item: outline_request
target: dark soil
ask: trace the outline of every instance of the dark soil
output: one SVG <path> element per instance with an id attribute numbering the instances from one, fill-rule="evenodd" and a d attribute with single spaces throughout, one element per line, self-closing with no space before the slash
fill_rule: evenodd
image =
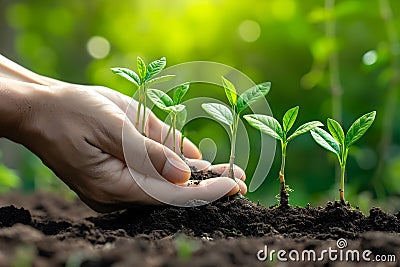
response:
<path id="1" fill-rule="evenodd" d="M 28 196 L 13 194 L 0 197 L 0 266 L 179 266 L 353 266 L 357 265 L 366 266 L 366 261 L 330 261 L 326 254 L 322 261 L 312 262 L 308 261 L 286 262 L 258 261 L 256 254 L 267 246 L 269 252 L 274 249 L 290 251 L 294 249 L 298 251 L 314 250 L 319 256 L 322 250 L 331 248 L 337 250 L 337 239 L 344 238 L 348 244 L 342 251 L 352 250 L 371 251 L 370 259 L 374 259 L 375 255 L 395 255 L 397 262 L 385 263 L 379 266 L 399 266 L 398 260 L 400 256 L 400 213 L 394 215 L 388 214 L 377 208 L 372 208 L 367 216 L 348 206 L 329 202 L 325 207 L 274 207 L 266 208 L 251 202 L 244 198 L 220 200 L 204 206 L 189 208 L 167 207 L 139 207 L 128 210 L 102 215 L 94 213 L 78 200 L 68 202 L 54 195 L 41 193 Z M 16 261 L 25 261 L 25 265 L 16 265 Z M 378 266 L 375 261 L 367 266 Z"/>

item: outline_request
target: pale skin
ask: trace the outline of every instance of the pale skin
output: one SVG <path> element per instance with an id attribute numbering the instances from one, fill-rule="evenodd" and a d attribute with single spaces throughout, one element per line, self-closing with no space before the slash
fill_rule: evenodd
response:
<path id="1" fill-rule="evenodd" d="M 137 103 L 128 97 L 108 88 L 97 86 L 78 85 L 64 82 L 42 76 L 28 70 L 0 55 L 0 137 L 4 137 L 23 145 L 34 153 L 90 207 L 99 212 L 107 212 L 124 208 L 134 205 L 157 205 L 165 202 L 180 205 L 192 200 L 210 201 L 224 195 L 232 195 L 240 190 L 242 194 L 246 194 L 245 173 L 239 167 L 235 167 L 236 182 L 227 177 L 229 164 L 212 165 L 200 159 L 201 154 L 197 147 L 187 139 L 184 140 L 184 155 L 189 158 L 188 163 L 202 169 L 211 169 L 222 176 L 203 181 L 199 184 L 188 185 L 187 181 L 190 177 L 190 170 L 187 164 L 172 150 L 172 135 L 164 147 L 161 143 L 168 127 L 153 114 L 149 112 L 146 128 L 147 137 L 142 136 L 135 127 Z M 161 196 L 156 199 L 143 191 L 154 192 L 153 196 Z"/>

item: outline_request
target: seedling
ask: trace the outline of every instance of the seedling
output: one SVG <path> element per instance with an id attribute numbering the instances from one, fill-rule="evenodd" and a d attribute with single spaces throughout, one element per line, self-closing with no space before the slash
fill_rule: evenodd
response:
<path id="1" fill-rule="evenodd" d="M 288 142 L 292 140 L 296 137 L 309 131 L 319 126 L 323 126 L 322 122 L 316 121 L 308 122 L 302 125 L 295 130 L 293 134 L 289 136 L 288 133 L 292 127 L 296 120 L 299 111 L 299 107 L 297 106 L 290 109 L 284 114 L 282 126 L 280 124 L 276 119 L 270 116 L 264 115 L 253 114 L 244 116 L 251 126 L 264 133 L 278 140 L 280 140 L 281 144 L 281 166 L 279 176 L 281 186 L 280 193 L 280 205 L 284 206 L 288 205 L 289 192 L 290 190 L 288 185 L 286 185 L 285 179 L 285 175 L 286 153 Z"/>
<path id="2" fill-rule="evenodd" d="M 187 92 L 189 88 L 189 84 L 187 83 L 177 87 L 174 92 L 172 100 L 165 92 L 155 89 L 149 89 L 147 94 L 151 101 L 159 108 L 167 113 L 171 120 L 171 124 L 167 134 L 164 139 L 163 143 L 164 145 L 172 129 L 173 139 L 173 150 L 175 151 L 177 143 L 176 140 L 176 131 L 178 124 L 183 125 L 186 119 L 185 105 L 181 104 L 182 99 Z M 181 137 L 180 144 L 183 145 L 183 137 Z M 182 150 L 181 148 L 181 157 L 183 157 Z"/>
<path id="3" fill-rule="evenodd" d="M 152 62 L 146 66 L 143 60 L 139 57 L 137 57 L 137 64 L 138 74 L 130 69 L 117 67 L 111 69 L 114 73 L 123 77 L 132 83 L 138 91 L 138 108 L 136 122 L 136 128 L 139 129 L 139 125 L 141 125 L 141 134 L 146 135 L 145 131 L 146 119 L 146 112 L 147 90 L 149 86 L 161 82 L 168 81 L 176 75 L 167 75 L 154 78 L 154 76 L 158 74 L 165 68 L 166 64 L 166 58 L 164 57 L 158 60 Z M 143 114 L 141 119 L 141 115 L 142 107 L 143 109 Z M 139 124 L 140 118 L 142 122 Z"/>
<path id="4" fill-rule="evenodd" d="M 266 82 L 255 86 L 247 90 L 238 96 L 235 86 L 228 80 L 222 76 L 222 81 L 225 92 L 231 107 L 230 109 L 224 105 L 215 103 L 208 103 L 202 104 L 202 108 L 210 115 L 220 122 L 229 126 L 231 135 L 231 150 L 229 164 L 229 169 L 228 176 L 234 180 L 234 165 L 236 142 L 236 137 L 239 119 L 240 119 L 240 115 L 249 105 L 253 103 L 258 99 L 264 96 L 269 92 L 271 84 L 270 82 Z"/>
<path id="5" fill-rule="evenodd" d="M 324 148 L 336 154 L 338 158 L 341 170 L 340 186 L 339 191 L 340 202 L 343 204 L 345 203 L 344 192 L 344 188 L 345 170 L 349 148 L 353 144 L 365 134 L 365 133 L 372 124 L 374 120 L 376 115 L 376 110 L 366 114 L 357 119 L 351 126 L 346 135 L 345 134 L 340 124 L 336 121 L 332 119 L 328 118 L 327 123 L 328 129 L 330 134 L 324 130 L 320 128 L 316 128 L 311 131 L 311 135 L 316 142 Z"/>

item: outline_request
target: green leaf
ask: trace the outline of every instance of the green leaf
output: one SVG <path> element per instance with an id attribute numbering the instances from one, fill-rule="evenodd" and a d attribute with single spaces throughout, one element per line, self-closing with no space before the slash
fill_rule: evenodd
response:
<path id="1" fill-rule="evenodd" d="M 374 122 L 376 114 L 376 110 L 366 114 L 357 119 L 351 126 L 346 135 L 345 140 L 345 147 L 348 148 L 365 134 L 365 133 L 372 124 Z"/>
<path id="2" fill-rule="evenodd" d="M 340 155 L 341 154 L 340 145 L 328 132 L 318 127 L 310 131 L 313 138 L 317 143 L 318 144 L 329 151 L 330 151 L 338 155 Z"/>
<path id="3" fill-rule="evenodd" d="M 237 113 L 239 114 L 246 109 L 249 105 L 253 103 L 260 98 L 266 95 L 269 91 L 271 86 L 271 82 L 266 82 L 252 87 L 241 94 L 238 99 L 237 104 Z"/>
<path id="4" fill-rule="evenodd" d="M 297 106 L 295 107 L 290 109 L 284 114 L 283 119 L 283 131 L 286 133 L 290 130 L 296 120 L 298 114 L 299 108 L 299 106 Z"/>
<path id="5" fill-rule="evenodd" d="M 168 106 L 164 108 L 162 108 L 164 111 L 178 113 L 183 112 L 181 111 L 185 110 L 185 106 L 180 104 L 177 105 L 169 106 Z"/>
<path id="6" fill-rule="evenodd" d="M 128 80 L 133 83 L 138 88 L 141 83 L 139 76 L 133 71 L 129 69 L 125 68 L 121 68 L 117 67 L 118 68 L 111 68 L 112 72 Z"/>
<path id="7" fill-rule="evenodd" d="M 244 117 L 248 122 L 251 126 L 264 133 L 270 136 L 279 140 L 284 140 L 284 136 L 283 131 L 281 126 L 277 120 L 270 116 L 264 115 L 252 114 L 250 115 L 245 115 Z"/>
<path id="8" fill-rule="evenodd" d="M 142 82 L 145 81 L 146 73 L 147 71 L 146 66 L 143 60 L 138 55 L 137 60 L 137 67 L 139 76 Z"/>
<path id="9" fill-rule="evenodd" d="M 190 84 L 188 83 L 186 83 L 181 85 L 176 88 L 173 97 L 173 101 L 175 105 L 181 103 L 182 99 L 189 89 Z"/>
<path id="10" fill-rule="evenodd" d="M 151 101 L 159 108 L 163 110 L 167 110 L 167 107 L 170 107 L 174 105 L 173 101 L 167 94 L 160 90 L 156 89 L 148 89 L 147 94 Z"/>
<path id="11" fill-rule="evenodd" d="M 317 121 L 311 121 L 313 122 L 309 122 L 305 123 L 296 129 L 294 133 L 286 140 L 289 141 L 300 135 L 312 130 L 318 127 L 322 127 L 323 125 L 321 122 Z"/>
<path id="12" fill-rule="evenodd" d="M 218 121 L 227 125 L 231 126 L 233 123 L 233 116 L 231 112 L 225 105 L 214 103 L 205 103 L 207 104 L 202 104 L 202 107 L 207 113 Z"/>
<path id="13" fill-rule="evenodd" d="M 237 103 L 237 94 L 235 86 L 228 80 L 222 76 L 222 81 L 225 91 L 225 93 L 228 99 L 230 104 L 232 107 L 236 107 Z"/>
<path id="14" fill-rule="evenodd" d="M 145 80 L 147 80 L 158 74 L 165 68 L 166 64 L 166 59 L 167 58 L 163 57 L 150 63 L 147 67 L 147 71 L 146 75 Z"/>
<path id="15" fill-rule="evenodd" d="M 340 144 L 342 144 L 344 143 L 345 135 L 343 130 L 340 124 L 336 121 L 332 119 L 328 118 L 327 122 L 327 126 L 329 131 L 334 139 Z"/>
<path id="16" fill-rule="evenodd" d="M 146 82 L 146 83 L 148 86 L 153 85 L 159 83 L 168 81 L 175 77 L 175 75 L 164 75 L 166 76 L 162 76 L 151 79 L 147 81 Z"/>

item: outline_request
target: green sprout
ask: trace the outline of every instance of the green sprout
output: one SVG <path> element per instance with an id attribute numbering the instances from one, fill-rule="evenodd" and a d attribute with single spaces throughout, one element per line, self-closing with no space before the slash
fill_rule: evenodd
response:
<path id="1" fill-rule="evenodd" d="M 330 134 L 324 130 L 320 128 L 316 128 L 311 131 L 311 135 L 316 142 L 324 148 L 336 154 L 338 158 L 341 170 L 340 186 L 339 191 L 340 201 L 343 205 L 345 203 L 344 192 L 344 188 L 345 170 L 349 148 L 353 144 L 365 134 L 365 133 L 372 124 L 374 120 L 376 115 L 376 110 L 366 114 L 357 119 L 351 126 L 348 131 L 346 136 L 340 124 L 336 121 L 332 119 L 328 118 L 327 122 L 327 126 Z"/>
<path id="2" fill-rule="evenodd" d="M 112 72 L 116 74 L 121 76 L 129 81 L 134 84 L 138 91 L 138 108 L 136 122 L 136 128 L 139 128 L 139 121 L 140 121 L 142 106 L 143 108 L 143 113 L 140 125 L 141 125 L 141 134 L 146 135 L 145 131 L 146 119 L 146 112 L 147 90 L 149 86 L 158 83 L 168 81 L 176 75 L 168 75 L 157 77 L 153 77 L 158 74 L 165 68 L 166 64 L 166 58 L 164 57 L 161 58 L 152 62 L 147 66 L 141 58 L 137 56 L 137 64 L 138 74 L 130 69 L 117 67 L 115 68 L 111 68 Z"/>
<path id="3" fill-rule="evenodd" d="M 172 100 L 167 94 L 160 90 L 154 89 L 149 89 L 147 93 L 150 99 L 157 107 L 166 112 L 167 112 L 171 122 L 168 132 L 164 139 L 163 143 L 164 145 L 172 129 L 173 139 L 173 143 L 172 147 L 174 152 L 177 144 L 176 137 L 176 130 L 179 125 L 183 126 L 185 122 L 186 118 L 186 112 L 185 107 L 182 103 L 182 99 L 189 89 L 189 84 L 187 83 L 179 86 L 175 89 Z M 183 135 L 180 142 L 181 148 L 181 157 L 183 157 L 183 150 L 182 146 L 183 142 Z"/>
<path id="4" fill-rule="evenodd" d="M 288 142 L 292 140 L 296 137 L 309 131 L 319 126 L 323 126 L 322 122 L 316 121 L 308 122 L 302 125 L 295 130 L 293 134 L 289 136 L 288 133 L 292 127 L 296 120 L 299 111 L 299 106 L 289 109 L 285 114 L 284 113 L 282 127 L 276 119 L 270 116 L 264 115 L 253 114 L 244 116 L 250 125 L 260 131 L 276 139 L 281 141 L 281 166 L 279 176 L 281 186 L 280 193 L 280 206 L 288 206 L 289 191 L 291 191 L 288 185 L 286 185 L 285 178 L 286 153 Z"/>
<path id="5" fill-rule="evenodd" d="M 202 104 L 202 108 L 210 115 L 220 122 L 229 126 L 230 130 L 231 138 L 231 150 L 229 164 L 229 169 L 228 176 L 234 180 L 234 163 L 235 155 L 236 139 L 238 124 L 240 117 L 240 115 L 247 107 L 258 99 L 264 96 L 269 92 L 271 84 L 270 82 L 266 82 L 252 87 L 244 92 L 238 96 L 235 86 L 228 80 L 222 76 L 222 81 L 225 91 L 227 97 L 231 107 L 230 109 L 224 105 L 215 103 L 208 103 Z"/>

